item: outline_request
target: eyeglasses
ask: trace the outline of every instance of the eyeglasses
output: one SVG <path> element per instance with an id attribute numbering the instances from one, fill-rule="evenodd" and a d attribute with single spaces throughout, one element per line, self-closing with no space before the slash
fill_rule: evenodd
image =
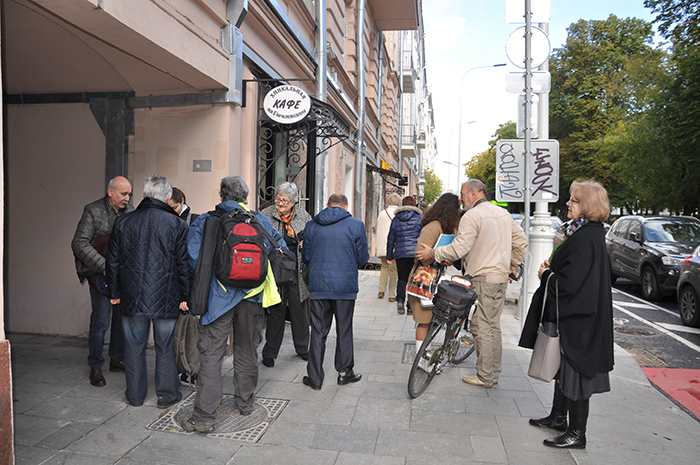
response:
<path id="1" fill-rule="evenodd" d="M 291 200 L 277 197 L 279 198 L 275 198 L 275 204 L 282 205 L 288 205 L 292 203 Z"/>
<path id="2" fill-rule="evenodd" d="M 573 204 L 575 203 L 576 204 L 580 203 L 580 201 L 576 200 L 571 197 L 570 196 L 569 202 Z"/>

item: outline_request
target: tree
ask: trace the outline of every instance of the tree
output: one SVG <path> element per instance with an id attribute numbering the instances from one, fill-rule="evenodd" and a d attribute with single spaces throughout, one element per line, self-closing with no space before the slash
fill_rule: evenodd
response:
<path id="1" fill-rule="evenodd" d="M 428 205 L 432 205 L 435 200 L 442 194 L 443 190 L 443 184 L 441 179 L 435 174 L 433 170 L 426 168 L 425 171 L 426 182 L 425 187 L 425 201 Z"/>
<path id="2" fill-rule="evenodd" d="M 617 205 L 630 204 L 639 201 L 635 181 L 631 176 L 628 153 L 619 142 L 640 134 L 627 127 L 642 119 L 660 93 L 664 74 L 665 52 L 653 47 L 653 31 L 650 23 L 634 18 L 619 19 L 611 14 L 605 21 L 579 21 L 569 26 L 567 40 L 563 48 L 554 50 L 550 63 L 552 78 L 552 91 L 550 95 L 550 136 L 560 141 L 560 205 L 565 201 L 568 186 L 573 180 L 581 178 L 594 178 L 605 185 Z"/>
<path id="3" fill-rule="evenodd" d="M 667 184 L 674 187 L 672 194 L 685 215 L 695 214 L 700 206 L 700 137 L 697 132 L 700 125 L 700 50 L 697 45 L 700 41 L 700 3 L 683 0 L 645 0 L 645 5 L 658 15 L 654 22 L 658 24 L 660 33 L 672 43 L 671 68 L 672 76 L 657 104 L 657 126 L 666 156 L 666 163 L 674 166 L 672 182 Z"/>
<path id="4" fill-rule="evenodd" d="M 495 192 L 496 162 L 496 145 L 499 140 L 504 139 L 515 139 L 517 132 L 516 124 L 511 121 L 501 124 L 494 134 L 494 139 L 489 141 L 489 149 L 483 152 L 476 154 L 470 161 L 465 164 L 467 174 L 469 178 L 475 178 L 480 180 L 485 184 L 487 192 Z"/>

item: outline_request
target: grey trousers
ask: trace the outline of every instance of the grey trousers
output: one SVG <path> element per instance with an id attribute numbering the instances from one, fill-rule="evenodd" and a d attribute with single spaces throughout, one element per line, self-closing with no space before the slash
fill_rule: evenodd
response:
<path id="1" fill-rule="evenodd" d="M 243 300 L 233 308 L 208 325 L 202 325 L 198 347 L 201 353 L 201 366 L 198 376 L 199 389 L 196 396 L 192 418 L 197 421 L 208 421 L 216 419 L 216 411 L 221 402 L 223 393 L 223 381 L 221 371 L 229 331 L 232 325 L 234 334 L 233 343 L 233 381 L 235 402 L 242 413 L 251 413 L 254 408 L 254 395 L 258 380 L 257 349 L 262 339 L 262 330 L 264 317 L 262 304 Z"/>

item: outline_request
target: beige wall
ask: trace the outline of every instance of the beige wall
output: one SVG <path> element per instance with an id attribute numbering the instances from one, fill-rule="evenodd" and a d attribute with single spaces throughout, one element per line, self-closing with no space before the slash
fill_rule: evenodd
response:
<path id="1" fill-rule="evenodd" d="M 143 184 L 147 175 L 154 174 L 168 177 L 173 186 L 180 188 L 187 195 L 187 202 L 196 214 L 211 210 L 219 201 L 218 188 L 221 178 L 230 174 L 229 161 L 229 134 L 231 113 L 229 105 L 140 109 L 135 112 L 135 151 L 129 165 L 129 179 L 134 183 L 134 196 L 132 203 L 136 206 L 143 198 Z M 211 160 L 212 172 L 193 172 L 193 160 Z"/>
<path id="2" fill-rule="evenodd" d="M 105 164 L 104 160 L 105 140 L 87 104 L 66 104 L 61 105 L 47 105 L 7 106 L 6 185 L 7 239 L 5 251 L 7 258 L 6 272 L 7 276 L 6 300 L 7 330 L 13 332 L 48 333 L 75 335 L 87 331 L 90 311 L 88 287 L 81 287 L 77 278 L 70 244 L 84 205 L 105 195 L 104 176 Z"/>

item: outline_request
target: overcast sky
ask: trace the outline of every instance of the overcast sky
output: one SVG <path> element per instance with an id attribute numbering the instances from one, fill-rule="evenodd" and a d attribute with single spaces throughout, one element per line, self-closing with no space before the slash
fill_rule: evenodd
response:
<path id="1" fill-rule="evenodd" d="M 523 24 L 508 24 L 505 20 L 505 0 L 423 0 L 425 28 L 426 60 L 429 90 L 433 95 L 438 153 L 434 168 L 442 180 L 445 189 L 455 191 L 457 184 L 457 172 L 455 166 L 443 162 L 458 163 L 460 81 L 467 71 L 475 67 L 506 63 L 506 67 L 474 69 L 466 75 L 462 90 L 462 123 L 461 162 L 465 163 L 475 154 L 485 151 L 499 124 L 517 120 L 517 95 L 505 92 L 505 75 L 510 72 L 522 71 L 510 63 L 505 51 L 505 44 L 510 34 Z M 551 0 L 551 18 L 549 24 L 549 38 L 552 48 L 560 48 L 565 41 L 568 27 L 579 20 L 603 20 L 613 13 L 621 18 L 635 17 L 650 21 L 654 18 L 643 5 L 643 0 Z"/>

